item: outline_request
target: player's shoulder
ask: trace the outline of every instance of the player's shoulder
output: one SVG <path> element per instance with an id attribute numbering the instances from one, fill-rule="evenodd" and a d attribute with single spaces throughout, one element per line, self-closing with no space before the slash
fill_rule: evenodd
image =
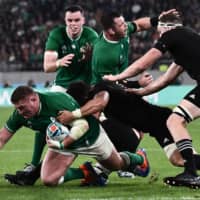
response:
<path id="1" fill-rule="evenodd" d="M 63 33 L 63 31 L 66 32 L 66 26 L 62 25 L 60 25 L 55 27 L 50 31 L 50 35 L 58 35 Z"/>
<path id="2" fill-rule="evenodd" d="M 52 99 L 53 98 L 65 97 L 68 95 L 66 93 L 60 92 L 44 91 L 46 92 L 38 92 L 39 96 L 42 98 Z"/>
<path id="3" fill-rule="evenodd" d="M 103 48 L 104 49 L 108 47 L 109 45 L 110 47 L 110 44 L 105 38 L 103 34 L 103 33 L 104 32 L 100 33 L 98 38 L 95 42 L 95 44 L 94 48 L 97 49 L 102 49 Z"/>
<path id="4" fill-rule="evenodd" d="M 83 34 L 87 36 L 89 34 L 90 35 L 94 35 L 98 36 L 98 33 L 92 28 L 88 26 L 83 26 Z"/>
<path id="5" fill-rule="evenodd" d="M 175 28 L 165 32 L 166 33 L 163 33 L 161 37 L 173 37 L 171 38 L 175 37 L 178 37 L 183 34 L 184 34 L 190 30 L 184 27 L 178 27 L 176 28 Z"/>

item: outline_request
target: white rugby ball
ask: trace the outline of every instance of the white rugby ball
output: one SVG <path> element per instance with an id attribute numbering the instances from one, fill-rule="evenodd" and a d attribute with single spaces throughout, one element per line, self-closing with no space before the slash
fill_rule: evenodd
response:
<path id="1" fill-rule="evenodd" d="M 49 124 L 46 131 L 47 136 L 51 139 L 57 141 L 63 141 L 63 140 L 69 133 L 70 132 L 68 128 L 60 123 L 58 122 L 53 122 Z"/>

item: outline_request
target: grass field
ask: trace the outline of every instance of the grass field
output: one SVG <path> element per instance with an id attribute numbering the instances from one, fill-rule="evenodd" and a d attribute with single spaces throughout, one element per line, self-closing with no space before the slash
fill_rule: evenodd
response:
<path id="1" fill-rule="evenodd" d="M 182 171 L 182 169 L 173 167 L 168 161 L 161 149 L 153 139 L 147 135 L 140 146 L 146 148 L 151 165 L 151 173 L 156 172 L 160 175 L 156 182 L 150 183 L 148 178 L 141 178 L 137 177 L 133 179 L 120 178 L 114 173 L 110 176 L 109 183 L 106 187 L 83 188 L 79 186 L 80 181 L 72 181 L 55 188 L 49 188 L 42 185 L 40 181 L 37 182 L 35 186 L 27 187 L 23 187 L 11 185 L 4 180 L 3 174 L 8 172 L 13 173 L 18 169 L 22 168 L 25 162 L 29 162 L 32 154 L 33 140 L 34 133 L 27 129 L 21 129 L 0 152 L 0 200 L 66 200 L 68 199 L 73 200 L 85 199 L 98 200 L 104 199 L 115 200 L 120 200 L 124 199 L 131 200 L 143 200 L 147 199 L 158 200 L 170 200 L 181 199 L 185 200 L 196 199 L 200 199 L 200 191 L 182 187 L 171 187 L 165 186 L 162 182 L 163 177 L 174 175 Z M 188 126 L 193 136 L 193 143 L 196 148 L 196 150 L 200 152 L 200 121 L 196 120 Z M 12 109 L 10 108 L 0 108 L 0 125 L 3 125 Z M 77 166 L 86 160 L 94 161 L 87 157 L 79 157 L 76 161 L 73 166 Z"/>

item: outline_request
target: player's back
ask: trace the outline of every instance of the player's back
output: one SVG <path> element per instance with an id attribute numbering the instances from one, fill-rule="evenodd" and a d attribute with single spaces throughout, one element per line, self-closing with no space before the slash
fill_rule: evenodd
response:
<path id="1" fill-rule="evenodd" d="M 103 81 L 98 84 L 97 83 L 94 89 L 94 93 L 96 93 L 100 91 L 105 90 L 109 92 L 110 98 L 108 103 L 104 111 L 107 116 L 112 116 L 125 123 L 139 130 L 146 131 L 148 132 L 155 129 L 155 127 L 157 128 L 165 126 L 167 118 L 168 118 L 171 113 L 171 110 L 167 108 L 163 108 L 158 106 L 153 105 L 147 102 L 139 96 L 131 93 L 125 92 L 123 88 L 117 84 L 106 81 Z"/>

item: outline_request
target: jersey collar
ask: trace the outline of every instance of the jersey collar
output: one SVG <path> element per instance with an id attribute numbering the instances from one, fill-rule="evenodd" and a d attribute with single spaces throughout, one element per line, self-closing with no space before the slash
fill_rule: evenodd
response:
<path id="1" fill-rule="evenodd" d="M 120 42 L 118 41 L 114 41 L 107 39 L 104 32 L 103 33 L 103 37 L 108 43 L 112 43 L 115 44 Z"/>
<path id="2" fill-rule="evenodd" d="M 67 29 L 67 26 L 66 28 L 66 33 L 68 37 L 71 41 L 75 41 L 80 39 L 81 36 L 83 31 L 83 27 L 81 27 L 81 30 L 79 35 L 77 35 L 79 36 L 74 39 L 71 37 Z"/>

